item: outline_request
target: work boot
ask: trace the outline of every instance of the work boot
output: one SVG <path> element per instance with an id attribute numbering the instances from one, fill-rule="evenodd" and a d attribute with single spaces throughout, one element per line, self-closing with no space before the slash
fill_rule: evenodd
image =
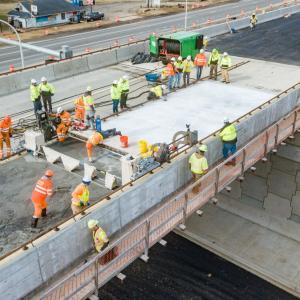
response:
<path id="1" fill-rule="evenodd" d="M 39 218 L 34 218 L 33 216 L 31 223 L 31 228 L 36 228 L 37 227 L 38 219 Z"/>
<path id="2" fill-rule="evenodd" d="M 42 210 L 41 215 L 42 217 L 46 217 L 47 215 L 47 209 L 45 208 L 43 209 Z"/>

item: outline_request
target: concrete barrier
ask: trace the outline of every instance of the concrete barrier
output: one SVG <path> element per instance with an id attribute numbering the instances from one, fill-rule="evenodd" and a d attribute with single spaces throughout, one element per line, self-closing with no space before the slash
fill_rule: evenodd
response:
<path id="1" fill-rule="evenodd" d="M 88 56 L 87 55 L 87 60 L 89 68 L 91 71 L 99 68 L 104 67 L 111 65 L 117 64 L 117 61 L 116 50 L 113 50 L 109 51 L 100 53 L 92 54 Z"/>
<path id="2" fill-rule="evenodd" d="M 88 72 L 89 70 L 88 64 L 87 57 L 81 57 L 83 58 L 78 58 L 53 64 L 53 67 L 55 80 L 57 80 L 68 77 L 71 77 L 79 74 Z"/>

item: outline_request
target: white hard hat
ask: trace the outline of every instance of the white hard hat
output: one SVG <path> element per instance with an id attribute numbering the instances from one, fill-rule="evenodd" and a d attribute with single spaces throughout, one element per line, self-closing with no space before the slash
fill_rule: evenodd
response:
<path id="1" fill-rule="evenodd" d="M 199 147 L 199 151 L 203 152 L 207 152 L 208 150 L 207 145 L 202 145 Z"/>
<path id="2" fill-rule="evenodd" d="M 174 56 L 173 58 L 172 56 L 171 61 L 175 62 L 176 60 Z"/>
<path id="3" fill-rule="evenodd" d="M 228 56 L 228 53 L 226 52 L 223 53 L 224 56 Z"/>
<path id="4" fill-rule="evenodd" d="M 57 110 L 57 114 L 59 114 L 63 111 L 62 107 L 58 107 Z"/>
<path id="5" fill-rule="evenodd" d="M 91 219 L 88 221 L 88 227 L 89 229 L 93 229 L 95 226 L 99 224 L 99 222 L 97 220 Z"/>
<path id="6" fill-rule="evenodd" d="M 167 86 L 165 85 L 163 85 L 161 86 L 163 90 L 166 90 L 167 88 Z"/>
<path id="7" fill-rule="evenodd" d="M 91 92 L 92 91 L 92 87 L 90 86 L 89 85 L 86 89 L 87 92 Z"/>
<path id="8" fill-rule="evenodd" d="M 223 123 L 229 123 L 230 122 L 228 117 L 224 117 L 223 121 L 225 122 Z"/>
<path id="9" fill-rule="evenodd" d="M 42 77 L 41 80 L 41 82 L 46 82 L 47 80 L 47 78 L 46 77 Z"/>
<path id="10" fill-rule="evenodd" d="M 179 61 L 182 61 L 182 57 L 180 55 L 178 58 Z"/>
<path id="11" fill-rule="evenodd" d="M 115 79 L 113 82 L 114 85 L 117 85 L 118 83 L 117 79 L 116 81 Z"/>
<path id="12" fill-rule="evenodd" d="M 122 78 L 125 80 L 128 80 L 128 75 L 124 75 Z"/>
<path id="13" fill-rule="evenodd" d="M 31 79 L 31 84 L 36 84 L 37 83 L 36 79 Z"/>
<path id="14" fill-rule="evenodd" d="M 202 54 L 205 52 L 204 49 L 201 49 L 200 52 Z"/>
<path id="15" fill-rule="evenodd" d="M 83 183 L 90 183 L 91 182 L 91 178 L 87 176 L 84 176 L 82 180 Z"/>
<path id="16" fill-rule="evenodd" d="M 208 39 L 208 36 L 204 36 L 203 40 L 204 39 Z"/>
<path id="17" fill-rule="evenodd" d="M 191 60 L 191 56 L 189 54 L 187 57 L 187 60 Z"/>

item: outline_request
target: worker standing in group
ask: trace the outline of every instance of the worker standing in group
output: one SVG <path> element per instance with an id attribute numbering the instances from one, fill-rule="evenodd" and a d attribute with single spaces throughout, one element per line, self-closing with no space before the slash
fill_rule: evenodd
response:
<path id="1" fill-rule="evenodd" d="M 250 18 L 250 26 L 251 30 L 254 30 L 256 26 L 257 22 L 257 18 L 255 13 L 253 13 Z"/>
<path id="2" fill-rule="evenodd" d="M 89 196 L 90 194 L 88 186 L 90 185 L 91 181 L 92 180 L 88 177 L 83 177 L 82 181 L 75 189 L 72 194 L 72 200 L 71 208 L 74 215 L 80 212 L 89 205 Z"/>
<path id="3" fill-rule="evenodd" d="M 235 125 L 231 123 L 230 122 L 228 117 L 224 117 L 224 125 L 219 134 L 223 144 L 223 156 L 226 160 L 229 156 L 230 153 L 231 155 L 235 153 L 237 149 L 236 145 L 237 141 L 237 131 Z M 226 163 L 229 165 L 235 165 L 235 159 L 231 160 L 233 161 Z"/>
<path id="4" fill-rule="evenodd" d="M 203 49 L 206 50 L 208 46 L 209 41 L 209 37 L 208 36 L 204 36 L 203 39 Z"/>
<path id="5" fill-rule="evenodd" d="M 0 160 L 4 157 L 3 150 L 3 144 L 5 141 L 6 145 L 6 156 L 8 159 L 11 155 L 11 143 L 10 138 L 12 135 L 12 121 L 10 116 L 8 115 L 6 116 L 5 116 L 3 120 L 0 121 Z"/>
<path id="6" fill-rule="evenodd" d="M 150 91 L 147 98 L 149 100 L 159 99 L 163 99 L 164 101 L 168 100 L 165 98 L 167 97 L 164 92 L 167 88 L 165 85 L 157 85 L 157 86 L 150 88 Z"/>
<path id="7" fill-rule="evenodd" d="M 204 50 L 202 48 L 199 53 L 200 54 L 197 54 L 195 58 L 194 63 L 196 67 L 196 79 L 199 80 L 201 79 L 202 71 L 204 67 L 207 63 L 207 61 Z"/>
<path id="8" fill-rule="evenodd" d="M 217 49 L 215 47 L 212 51 L 212 52 L 209 59 L 208 64 L 210 67 L 210 74 L 209 78 L 212 79 L 217 80 L 218 64 L 220 59 L 220 55 Z"/>
<path id="9" fill-rule="evenodd" d="M 168 80 L 168 88 L 170 92 L 175 86 L 175 80 L 176 68 L 175 64 L 176 60 L 173 56 L 170 61 L 167 65 L 166 70 L 167 68 Z"/>
<path id="10" fill-rule="evenodd" d="M 75 119 L 81 122 L 84 122 L 85 116 L 85 106 L 84 101 L 82 96 L 78 98 L 74 101 L 75 107 Z"/>
<path id="11" fill-rule="evenodd" d="M 88 139 L 86 143 L 86 146 L 88 157 L 89 162 L 93 162 L 92 155 L 94 145 L 95 146 L 101 143 L 104 139 L 102 135 L 98 132 L 94 132 Z"/>
<path id="12" fill-rule="evenodd" d="M 113 113 L 119 114 L 118 113 L 118 108 L 120 100 L 121 94 L 120 87 L 118 85 L 118 81 L 116 80 L 114 80 L 111 89 L 111 97 L 113 104 Z"/>
<path id="13" fill-rule="evenodd" d="M 31 99 L 33 103 L 34 107 L 34 112 L 36 116 L 37 112 L 38 111 L 42 110 L 42 106 L 41 99 L 40 90 L 37 81 L 35 79 L 31 79 L 30 92 Z"/>
<path id="14" fill-rule="evenodd" d="M 184 60 L 183 65 L 183 75 L 184 87 L 188 86 L 190 83 L 190 76 L 192 69 L 194 65 L 191 59 L 191 57 L 190 55 Z"/>
<path id="15" fill-rule="evenodd" d="M 38 219 L 41 217 L 46 217 L 47 215 L 47 205 L 46 198 L 49 197 L 53 196 L 53 189 L 52 178 L 54 174 L 52 170 L 47 170 L 44 175 L 37 183 L 32 193 L 32 195 L 31 199 L 33 203 L 34 207 L 34 214 L 32 220 L 31 226 L 32 228 L 36 228 L 37 227 Z"/>
<path id="16" fill-rule="evenodd" d="M 95 110 L 94 99 L 92 96 L 92 88 L 89 86 L 88 86 L 85 93 L 84 94 L 83 98 L 85 111 L 86 123 L 87 127 L 92 129 L 93 131 L 95 128 Z"/>
<path id="17" fill-rule="evenodd" d="M 39 86 L 40 93 L 43 101 L 43 104 L 45 112 L 50 113 L 52 113 L 52 97 L 54 96 L 55 90 L 53 86 L 54 85 L 49 84 L 47 81 L 46 77 L 42 77 L 41 80 L 41 82 Z"/>
<path id="18" fill-rule="evenodd" d="M 121 110 L 128 108 L 127 103 L 128 96 L 129 92 L 129 80 L 127 75 L 124 75 L 119 81 L 118 86 L 120 90 L 121 95 L 120 96 L 120 106 Z"/>
<path id="19" fill-rule="evenodd" d="M 176 70 L 175 79 L 175 84 L 173 85 L 178 88 L 182 87 L 181 86 L 181 82 L 183 73 L 184 64 L 183 66 L 183 61 L 181 56 L 180 55 L 177 59 L 177 61 L 175 63 Z"/>
<path id="20" fill-rule="evenodd" d="M 92 233 L 95 247 L 97 252 L 101 252 L 102 251 L 108 246 L 109 242 L 109 240 L 104 230 L 98 225 L 99 223 L 97 220 L 91 219 L 88 222 L 88 226 L 91 231 L 92 229 Z"/>
<path id="21" fill-rule="evenodd" d="M 228 70 L 231 66 L 231 59 L 228 54 L 227 52 L 224 52 L 222 57 L 220 61 L 220 65 L 222 77 L 222 82 L 225 82 L 226 84 L 230 83 L 229 76 L 229 74 Z"/>
<path id="22" fill-rule="evenodd" d="M 198 180 L 200 178 L 205 174 L 207 173 L 208 169 L 208 165 L 207 160 L 205 156 L 205 154 L 208 150 L 206 145 L 202 145 L 195 151 L 197 152 L 193 153 L 189 159 L 190 168 L 191 170 L 194 182 Z M 192 189 L 193 193 L 199 193 L 200 184 L 198 185 L 197 185 Z"/>

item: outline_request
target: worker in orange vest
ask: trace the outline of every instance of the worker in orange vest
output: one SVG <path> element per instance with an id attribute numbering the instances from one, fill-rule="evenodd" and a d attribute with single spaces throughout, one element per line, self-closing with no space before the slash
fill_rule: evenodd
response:
<path id="1" fill-rule="evenodd" d="M 75 107 L 75 119 L 80 120 L 78 121 L 83 122 L 85 118 L 85 107 L 83 97 L 81 97 L 79 98 L 74 101 Z"/>
<path id="2" fill-rule="evenodd" d="M 54 177 L 54 172 L 50 169 L 45 172 L 45 173 L 43 177 L 39 180 L 38 181 L 32 193 L 31 199 L 33 203 L 34 207 L 34 214 L 32 220 L 31 226 L 32 228 L 36 228 L 37 227 L 38 219 L 41 217 L 46 217 L 47 215 L 47 204 L 46 199 L 47 197 L 51 197 L 53 194 L 52 185 L 53 187 L 52 180 L 53 175 Z"/>
<path id="3" fill-rule="evenodd" d="M 93 162 L 92 157 L 93 146 L 95 146 L 103 142 L 103 138 L 102 134 L 98 133 L 99 132 L 94 132 L 88 139 L 86 143 L 86 146 L 88 157 L 89 162 Z"/>
<path id="4" fill-rule="evenodd" d="M 198 81 L 201 77 L 203 68 L 205 65 L 206 67 L 207 61 L 204 50 L 202 48 L 199 53 L 200 54 L 197 54 L 195 58 L 194 63 L 196 67 L 197 72 L 196 73 L 196 77 Z"/>
<path id="5" fill-rule="evenodd" d="M 0 121 L 0 161 L 3 157 L 3 143 L 5 140 L 6 146 L 7 157 L 10 157 L 11 153 L 11 145 L 10 138 L 12 135 L 12 121 L 10 116 L 8 115 L 6 116 L 5 116 L 3 120 Z"/>
<path id="6" fill-rule="evenodd" d="M 90 194 L 88 186 L 90 185 L 91 181 L 91 179 L 90 178 L 85 176 L 82 180 L 82 184 L 81 182 L 75 189 L 72 194 L 72 202 L 71 207 L 73 214 L 76 214 L 80 212 L 89 205 L 89 196 Z"/>
<path id="7" fill-rule="evenodd" d="M 66 140 L 68 131 L 69 130 L 69 126 L 68 128 L 62 121 L 57 127 L 56 129 L 57 137 L 58 141 L 60 142 L 64 142 Z"/>
<path id="8" fill-rule="evenodd" d="M 61 119 L 62 123 L 63 123 L 68 127 L 72 126 L 71 125 L 71 117 L 70 113 L 64 110 L 63 109 L 62 107 L 58 107 L 57 110 L 57 117 L 59 117 Z"/>
<path id="9" fill-rule="evenodd" d="M 172 57 L 170 62 L 167 65 L 166 70 L 167 68 L 168 80 L 168 87 L 170 91 L 175 87 L 175 79 L 176 69 L 175 65 L 176 59 L 173 57 Z"/>
<path id="10" fill-rule="evenodd" d="M 59 121 L 56 123 L 58 124 L 56 128 L 57 137 L 59 142 L 64 142 L 67 136 L 69 129 L 70 128 L 72 123 L 71 120 L 71 116 L 69 112 L 63 110 L 62 107 L 58 107 L 57 110 L 57 114 L 55 115 L 57 119 L 55 120 Z"/>

